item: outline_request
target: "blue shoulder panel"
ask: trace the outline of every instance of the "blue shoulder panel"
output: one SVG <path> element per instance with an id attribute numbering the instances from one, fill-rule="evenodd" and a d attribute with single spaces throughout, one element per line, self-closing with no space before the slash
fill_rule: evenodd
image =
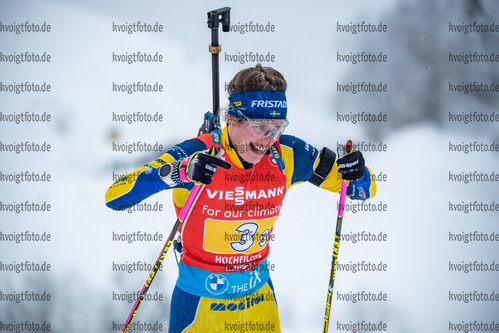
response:
<path id="1" fill-rule="evenodd" d="M 294 136 L 288 135 L 282 135 L 280 138 L 280 142 L 281 146 L 285 146 L 292 149 L 293 154 L 294 166 L 294 170 L 291 182 L 293 184 L 300 182 L 304 182 L 308 180 L 313 174 L 314 168 L 314 164 L 317 158 L 318 154 L 318 150 L 314 147 L 302 140 Z"/>
<path id="2" fill-rule="evenodd" d="M 178 160 L 186 158 L 198 151 L 201 151 L 207 149 L 206 145 L 201 141 L 197 139 L 190 139 L 176 145 L 166 152 L 175 159 L 173 160 Z"/>

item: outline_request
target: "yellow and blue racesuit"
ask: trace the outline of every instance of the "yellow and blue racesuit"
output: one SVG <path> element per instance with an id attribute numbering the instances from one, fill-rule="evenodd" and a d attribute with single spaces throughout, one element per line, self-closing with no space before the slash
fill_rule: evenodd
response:
<path id="1" fill-rule="evenodd" d="M 223 149 L 223 159 L 233 165 L 229 170 L 218 168 L 211 184 L 204 187 L 191 208 L 179 231 L 182 246 L 178 277 L 172 298 L 169 332 L 215 332 L 240 329 L 250 332 L 266 327 L 280 333 L 280 327 L 276 301 L 266 259 L 269 252 L 269 242 L 274 224 L 279 214 L 286 191 L 294 185 L 309 181 L 322 188 L 332 192 L 340 192 L 342 178 L 339 173 L 334 154 L 322 152 L 300 139 L 290 135 L 282 135 L 260 162 L 250 166 L 244 165 L 229 142 L 227 128 L 185 141 L 175 146 L 156 160 L 119 179 L 110 186 L 106 194 L 106 205 L 112 209 L 121 210 L 134 205 L 148 197 L 170 187 L 159 177 L 158 170 L 164 164 L 181 160 L 215 145 Z M 376 185 L 369 168 L 365 167 L 364 177 L 357 181 L 350 181 L 346 194 L 350 199 L 365 200 L 376 195 Z M 174 203 L 178 213 L 186 201 L 193 183 L 183 183 L 172 187 Z"/>

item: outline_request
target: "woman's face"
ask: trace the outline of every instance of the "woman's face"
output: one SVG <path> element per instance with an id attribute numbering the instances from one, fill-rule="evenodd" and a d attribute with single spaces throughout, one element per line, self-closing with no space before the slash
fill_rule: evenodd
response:
<path id="1" fill-rule="evenodd" d="M 265 137 L 265 135 L 255 135 L 255 130 L 245 120 L 241 123 L 230 121 L 228 128 L 228 132 L 230 140 L 239 157 L 245 161 L 254 164 L 259 162 L 263 157 L 267 151 L 278 139 L 279 135 L 275 137 L 272 134 Z M 283 125 L 286 120 L 280 119 L 272 119 L 268 120 L 259 120 L 259 121 L 269 125 L 270 129 L 274 127 L 271 125 Z"/>

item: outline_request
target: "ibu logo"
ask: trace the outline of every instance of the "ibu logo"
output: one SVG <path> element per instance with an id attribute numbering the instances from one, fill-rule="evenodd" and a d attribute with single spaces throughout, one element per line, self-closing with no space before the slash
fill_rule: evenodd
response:
<path id="1" fill-rule="evenodd" d="M 228 289 L 229 283 L 227 279 L 224 275 L 220 274 L 210 274 L 207 278 L 205 284 L 206 288 L 210 293 L 218 295 L 224 292 Z"/>

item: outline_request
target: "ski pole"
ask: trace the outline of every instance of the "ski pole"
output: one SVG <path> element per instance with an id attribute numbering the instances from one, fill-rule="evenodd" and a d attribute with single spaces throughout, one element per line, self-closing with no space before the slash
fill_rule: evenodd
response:
<path id="1" fill-rule="evenodd" d="M 219 75 L 219 54 L 221 51 L 221 46 L 219 43 L 218 33 L 219 25 L 222 24 L 222 29 L 224 32 L 228 32 L 230 28 L 230 7 L 223 7 L 209 12 L 207 13 L 208 17 L 207 23 L 210 30 L 211 28 L 211 43 L 209 46 L 209 51 L 212 56 L 212 85 L 213 105 L 212 112 L 206 112 L 204 116 L 204 120 L 203 124 L 199 130 L 198 136 L 205 133 L 208 133 L 216 129 L 220 128 L 219 112 L 220 102 Z"/>
<path id="2" fill-rule="evenodd" d="M 198 194 L 204 185 L 195 183 L 190 193 L 186 202 L 182 208 L 180 213 L 177 218 L 172 230 L 161 252 L 158 257 L 154 266 L 149 274 L 145 283 L 125 323 L 122 328 L 121 333 L 127 332 L 143 300 L 144 296 L 147 292 L 157 272 L 163 261 L 170 246 L 173 241 L 180 226 L 184 220 L 187 214 L 191 207 L 194 203 Z"/>
<path id="3" fill-rule="evenodd" d="M 338 256 L 340 239 L 344 208 L 345 196 L 346 198 L 347 181 L 343 180 L 341 184 L 338 212 L 337 219 L 333 252 L 331 269 L 329 282 L 325 314 L 324 320 L 323 333 L 327 333 L 329 328 L 330 315 L 331 311 L 331 304 L 336 272 Z M 352 151 L 352 141 L 348 139 L 345 149 L 346 154 Z"/>

